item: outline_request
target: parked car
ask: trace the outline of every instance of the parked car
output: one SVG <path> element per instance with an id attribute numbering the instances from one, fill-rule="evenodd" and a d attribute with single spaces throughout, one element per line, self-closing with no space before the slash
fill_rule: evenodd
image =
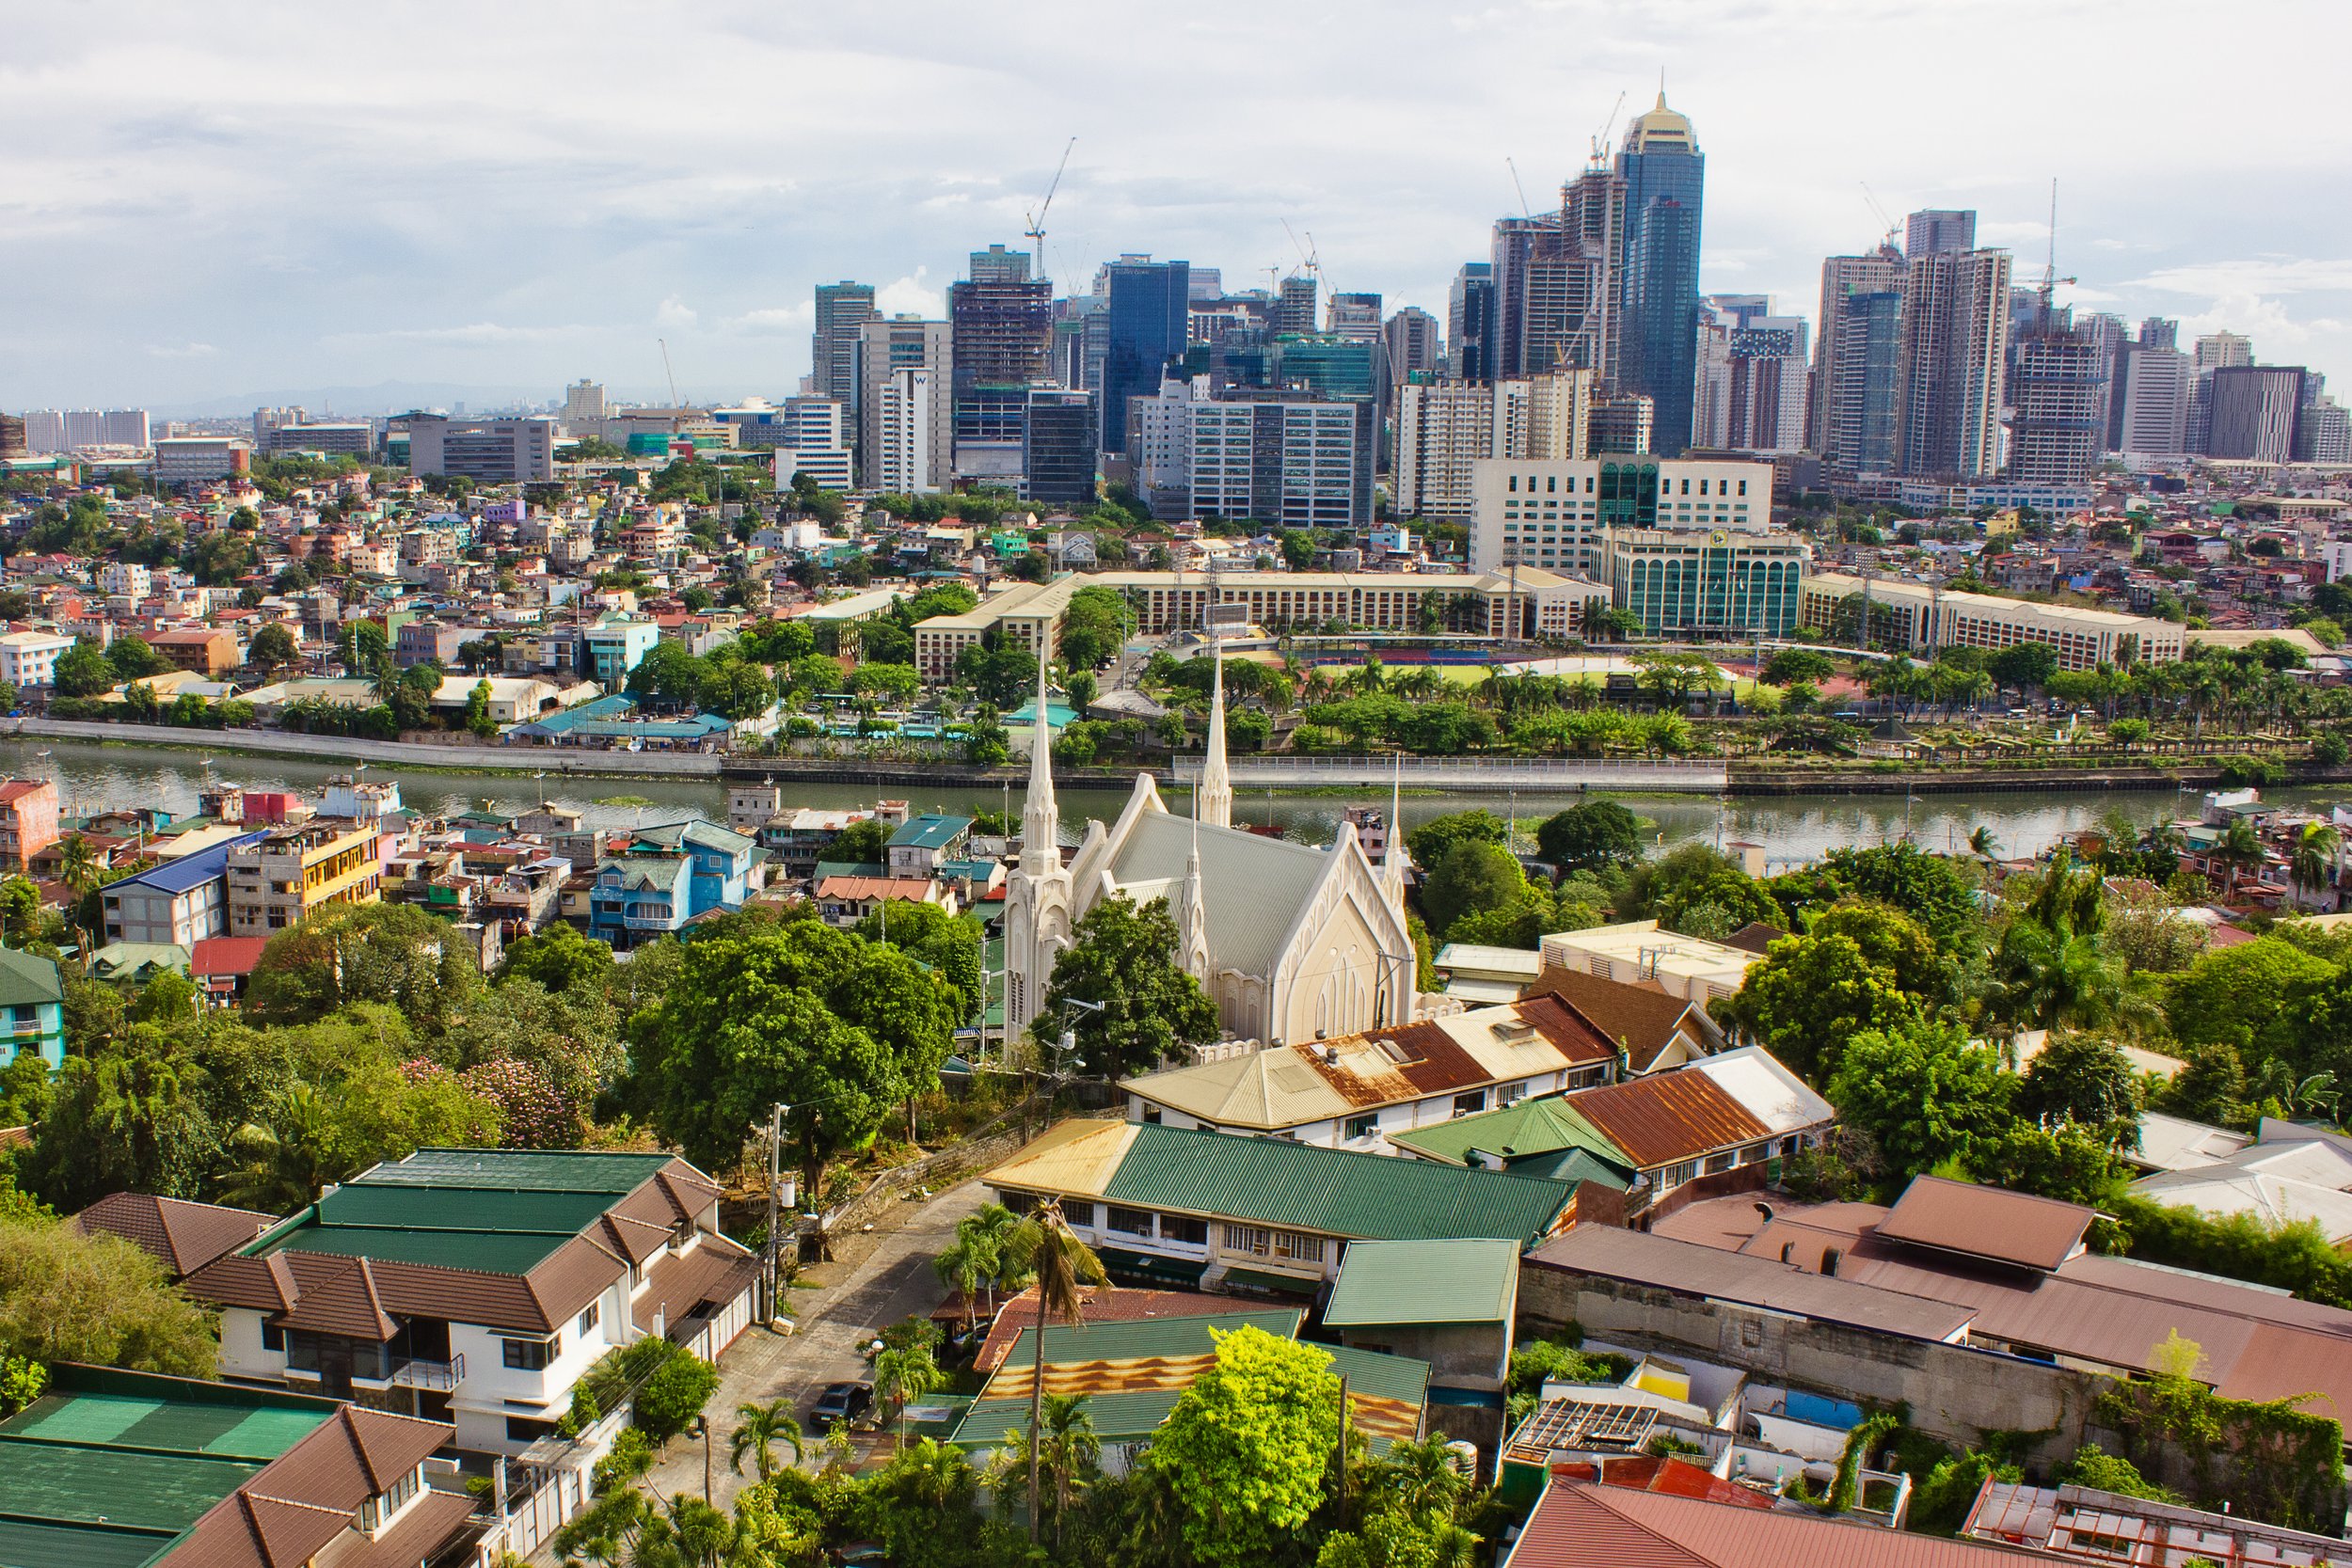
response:
<path id="1" fill-rule="evenodd" d="M 820 1433 L 828 1431 L 836 1421 L 853 1424 L 873 1403 L 873 1391 L 870 1385 L 854 1382 L 841 1382 L 826 1386 L 809 1413 L 808 1420 L 811 1430 Z"/>

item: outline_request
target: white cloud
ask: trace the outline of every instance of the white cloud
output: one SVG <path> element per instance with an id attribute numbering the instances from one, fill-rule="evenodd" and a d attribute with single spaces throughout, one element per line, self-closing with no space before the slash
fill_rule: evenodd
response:
<path id="1" fill-rule="evenodd" d="M 189 341 L 179 344 L 150 344 L 147 349 L 149 356 L 159 358 L 199 358 L 215 356 L 219 352 L 214 344 Z"/>
<path id="2" fill-rule="evenodd" d="M 946 311 L 945 292 L 927 287 L 924 281 L 930 270 L 926 266 L 917 266 L 913 273 L 876 289 L 876 308 L 886 314 L 915 314 L 933 319 L 943 318 Z"/>
<path id="3" fill-rule="evenodd" d="M 2352 261 L 2269 256 L 2250 259 L 2195 263 L 2163 268 L 2133 281 L 2133 286 L 2181 293 L 2214 296 L 2235 294 L 2352 292 Z"/>
<path id="4" fill-rule="evenodd" d="M 816 315 L 812 300 L 796 306 L 755 309 L 729 319 L 724 324 L 725 329 L 731 332 L 753 336 L 786 336 L 808 333 L 813 327 Z"/>
<path id="5" fill-rule="evenodd" d="M 698 313 L 684 304 L 677 295 L 672 294 L 664 298 L 656 310 L 654 320 L 657 326 L 674 330 L 686 331 L 693 329 L 698 320 Z"/>

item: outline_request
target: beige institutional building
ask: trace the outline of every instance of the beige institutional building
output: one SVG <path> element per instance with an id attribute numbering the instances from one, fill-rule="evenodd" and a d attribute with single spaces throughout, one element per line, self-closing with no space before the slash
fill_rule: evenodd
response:
<path id="1" fill-rule="evenodd" d="M 1943 589 L 1918 582 L 1828 573 L 1807 575 L 1801 585 L 1800 624 L 1826 634 L 1832 630 L 1842 605 L 1867 591 L 1872 625 L 1891 625 L 1891 636 L 1878 639 L 1898 651 L 1931 653 L 1941 648 L 1964 646 L 1994 651 L 2020 643 L 2039 641 L 2055 648 L 2061 670 L 2085 671 L 2131 659 L 2142 662 L 2169 662 L 2182 659 L 2187 633 L 2183 626 L 2161 619 Z"/>
<path id="2" fill-rule="evenodd" d="M 1232 790 L 1226 758 L 1220 658 L 1208 723 L 1208 748 L 1190 818 L 1169 813 L 1149 774 L 1141 774 L 1115 824 L 1091 822 L 1073 858 L 1065 864 L 1050 763 L 1044 661 L 1040 664 L 1038 712 L 1019 864 L 1008 880 L 1005 922 L 1008 1035 L 1040 1021 L 1054 968 L 1084 917 L 1106 899 L 1168 900 L 1177 929 L 1177 962 L 1199 980 L 1216 1006 L 1224 1033 L 1276 1043 L 1342 1036 L 1412 1020 L 1416 1005 L 1414 952 L 1404 908 L 1405 848 L 1393 833 L 1377 866 L 1344 820 L 1327 849 L 1263 836 L 1231 826 Z M 1045 1019 L 1041 1033 L 1053 1033 L 1061 1021 Z"/>

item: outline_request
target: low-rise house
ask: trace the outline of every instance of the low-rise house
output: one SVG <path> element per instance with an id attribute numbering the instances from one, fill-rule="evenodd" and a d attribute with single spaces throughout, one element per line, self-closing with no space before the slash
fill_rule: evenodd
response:
<path id="1" fill-rule="evenodd" d="M 147 640 L 154 651 L 175 668 L 209 676 L 218 676 L 237 668 L 243 661 L 243 652 L 233 632 L 210 627 L 189 627 L 157 632 Z"/>
<path id="2" fill-rule="evenodd" d="M 226 863 L 228 926 L 232 936 L 262 935 L 287 927 L 331 904 L 376 902 L 382 876 L 378 825 L 343 818 L 320 817 L 254 836 L 229 847 Z"/>
<path id="3" fill-rule="evenodd" d="M 226 1006 L 242 999 L 246 984 L 267 942 L 266 936 L 232 937 L 226 936 L 199 941 L 191 949 L 188 972 L 191 979 L 210 1002 Z"/>
<path id="4" fill-rule="evenodd" d="M 1347 1246 L 1340 1275 L 1321 1313 L 1323 1327 L 1343 1344 L 1359 1349 L 1407 1355 L 1429 1364 L 1432 1386 L 1450 1391 L 1440 1397 L 1449 1405 L 1489 1410 L 1487 1444 L 1496 1437 L 1514 1336 L 1520 1248 L 1509 1240 L 1429 1239 L 1403 1241 L 1356 1241 Z"/>
<path id="5" fill-rule="evenodd" d="M 1394 1135 L 1402 1152 L 1447 1164 L 1609 1181 L 1609 1170 L 1627 1172 L 1625 1221 L 1659 1217 L 1692 1199 L 1760 1187 L 1774 1163 L 1818 1142 L 1836 1118 L 1835 1109 L 1760 1047 L 1750 1046 L 1701 1059 L 1686 1068 L 1564 1095 L 1534 1099 L 1500 1111 Z"/>
<path id="6" fill-rule="evenodd" d="M 1600 1483 L 1571 1471 L 1552 1478 L 1503 1562 L 1503 1568 L 1619 1568 L 1636 1560 L 1647 1568 L 1760 1568 L 1810 1563 L 1835 1564 L 1836 1568 L 2021 1568 L 2021 1556 L 2004 1548 L 1887 1529 L 1858 1528 L 1847 1520 L 1824 1517 L 1815 1511 L 1766 1507 L 1683 1495 L 1678 1491 Z"/>
<path id="7" fill-rule="evenodd" d="M 819 878 L 814 895 L 820 916 L 829 924 L 843 929 L 852 928 L 888 902 L 898 901 L 936 905 L 951 915 L 958 910 L 955 895 L 934 879 L 927 878 L 898 879 L 885 876 L 830 875 Z"/>
<path id="8" fill-rule="evenodd" d="M 1122 1080 L 1130 1119 L 1176 1127 L 1281 1137 L 1327 1148 L 1394 1152 L 1391 1143 L 1414 1129 L 1445 1123 L 1534 1096 L 1612 1082 L 1617 1056 L 1609 1039 L 1572 1007 L 1553 998 L 1538 998 L 1330 1039 L 1235 1052 L 1202 1062 Z"/>
<path id="9" fill-rule="evenodd" d="M 11 949 L 0 948 L 0 1069 L 11 1064 L 19 1054 L 30 1051 L 40 1055 L 54 1071 L 62 1065 L 65 1041 L 62 980 L 56 962 Z"/>
<path id="10" fill-rule="evenodd" d="M 1484 1006 L 1515 1001 L 1538 978 L 1542 969 L 1541 954 L 1528 949 L 1454 942 L 1449 942 L 1438 951 L 1432 964 L 1444 980 L 1443 994 L 1470 1006 Z"/>
<path id="11" fill-rule="evenodd" d="M 895 831 L 887 842 L 885 863 L 889 876 L 898 879 L 936 878 L 946 863 L 961 858 L 971 834 L 973 817 L 933 813 L 913 817 Z"/>
<path id="12" fill-rule="evenodd" d="M 458 1449 L 513 1455 L 553 1431 L 568 1410 L 572 1386 L 608 1349 L 660 1334 L 712 1358 L 750 1323 L 758 1258 L 718 1232 L 718 1185 L 687 1163 L 660 1154 L 427 1148 L 361 1173 L 246 1245 L 199 1269 L 185 1281 L 189 1295 L 220 1307 L 223 1377 L 315 1390 L 453 1421 Z"/>
<path id="13" fill-rule="evenodd" d="M 2233 1568 L 2295 1564 L 2301 1568 L 2352 1568 L 2352 1543 L 2249 1519 L 2076 1485 L 2041 1486 L 1988 1476 L 1960 1532 L 1963 1539 L 2016 1547 L 2057 1560 L 2104 1564 L 2184 1564 L 2201 1560 Z"/>
<path id="14" fill-rule="evenodd" d="M 2165 1205 L 2191 1209 L 2214 1218 L 2249 1216 L 2270 1227 L 2303 1223 L 2316 1225 L 2329 1244 L 2341 1250 L 2352 1246 L 2352 1140 L 2320 1135 L 2274 1119 L 2265 1121 L 2260 1138 L 2201 1162 L 2185 1164 L 2135 1180 L 2128 1190 L 2134 1195 Z"/>
<path id="15" fill-rule="evenodd" d="M 1674 1069 L 1725 1049 L 1725 1035 L 1704 1006 L 1652 981 L 1629 983 L 1573 968 L 1549 967 L 1542 969 L 1525 991 L 1529 995 L 1552 995 L 1571 1006 L 1621 1048 L 1627 1074 L 1644 1074 Z"/>
<path id="16" fill-rule="evenodd" d="M 673 853 L 627 853 L 605 861 L 597 868 L 587 891 L 587 933 L 622 951 L 680 929 L 691 916 L 691 868 L 685 857 Z"/>
<path id="17" fill-rule="evenodd" d="M 451 1439 L 451 1425 L 279 1390 L 60 1363 L 40 1398 L 0 1424 L 0 1510 L 9 1563 L 156 1568 L 359 1568 L 450 1561 L 480 1534 L 473 1503 L 453 1465 L 432 1457 Z"/>
<path id="18" fill-rule="evenodd" d="M 33 859 L 59 838 L 59 796 L 54 780 L 10 780 L 0 784 L 0 869 L 25 871 Z"/>
<path id="19" fill-rule="evenodd" d="M 1498 1239 L 1527 1246 L 1573 1221 L 1576 1189 L 1564 1182 L 1326 1148 L 1278 1138 L 1242 1137 L 1128 1121 L 1071 1119 L 1052 1129 L 982 1178 L 1008 1206 L 1025 1212 L 1043 1198 L 1057 1198 L 1073 1228 L 1094 1246 L 1114 1277 L 1127 1282 L 1311 1297 L 1338 1274 L 1346 1243 L 1362 1240 Z"/>
<path id="20" fill-rule="evenodd" d="M 755 839 L 709 822 L 697 819 L 634 830 L 627 853 L 665 852 L 681 855 L 690 867 L 688 919 L 715 911 L 738 909 L 755 887 L 755 870 L 764 860 Z"/>
<path id="21" fill-rule="evenodd" d="M 1702 1006 L 1738 992 L 1749 969 L 1763 959 L 1759 953 L 1664 930 L 1652 919 L 1543 936 L 1541 951 L 1545 967 L 1580 970 L 1606 978 L 1629 982 L 1653 981 L 1671 993 Z"/>

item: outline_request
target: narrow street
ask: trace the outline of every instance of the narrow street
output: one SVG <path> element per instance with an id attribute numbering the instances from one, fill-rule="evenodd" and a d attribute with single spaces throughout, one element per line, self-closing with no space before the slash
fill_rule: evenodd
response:
<path id="1" fill-rule="evenodd" d="M 789 1399 L 801 1421 L 803 1440 L 815 1447 L 804 1419 L 824 1384 L 868 1376 L 862 1350 L 875 1331 L 913 1315 L 927 1314 L 946 1297 L 931 1260 L 951 1243 L 957 1223 L 985 1201 L 979 1183 L 967 1182 L 923 1202 L 903 1200 L 885 1212 L 873 1230 L 836 1238 L 834 1261 L 804 1270 L 792 1297 L 794 1330 L 783 1335 L 755 1324 L 744 1333 L 720 1360 L 721 1383 L 707 1407 L 711 1428 L 710 1496 L 723 1508 L 747 1481 L 727 1471 L 726 1460 L 739 1405 Z M 701 1492 L 704 1482 L 704 1445 L 680 1437 L 658 1461 L 646 1487 L 657 1496 Z"/>

